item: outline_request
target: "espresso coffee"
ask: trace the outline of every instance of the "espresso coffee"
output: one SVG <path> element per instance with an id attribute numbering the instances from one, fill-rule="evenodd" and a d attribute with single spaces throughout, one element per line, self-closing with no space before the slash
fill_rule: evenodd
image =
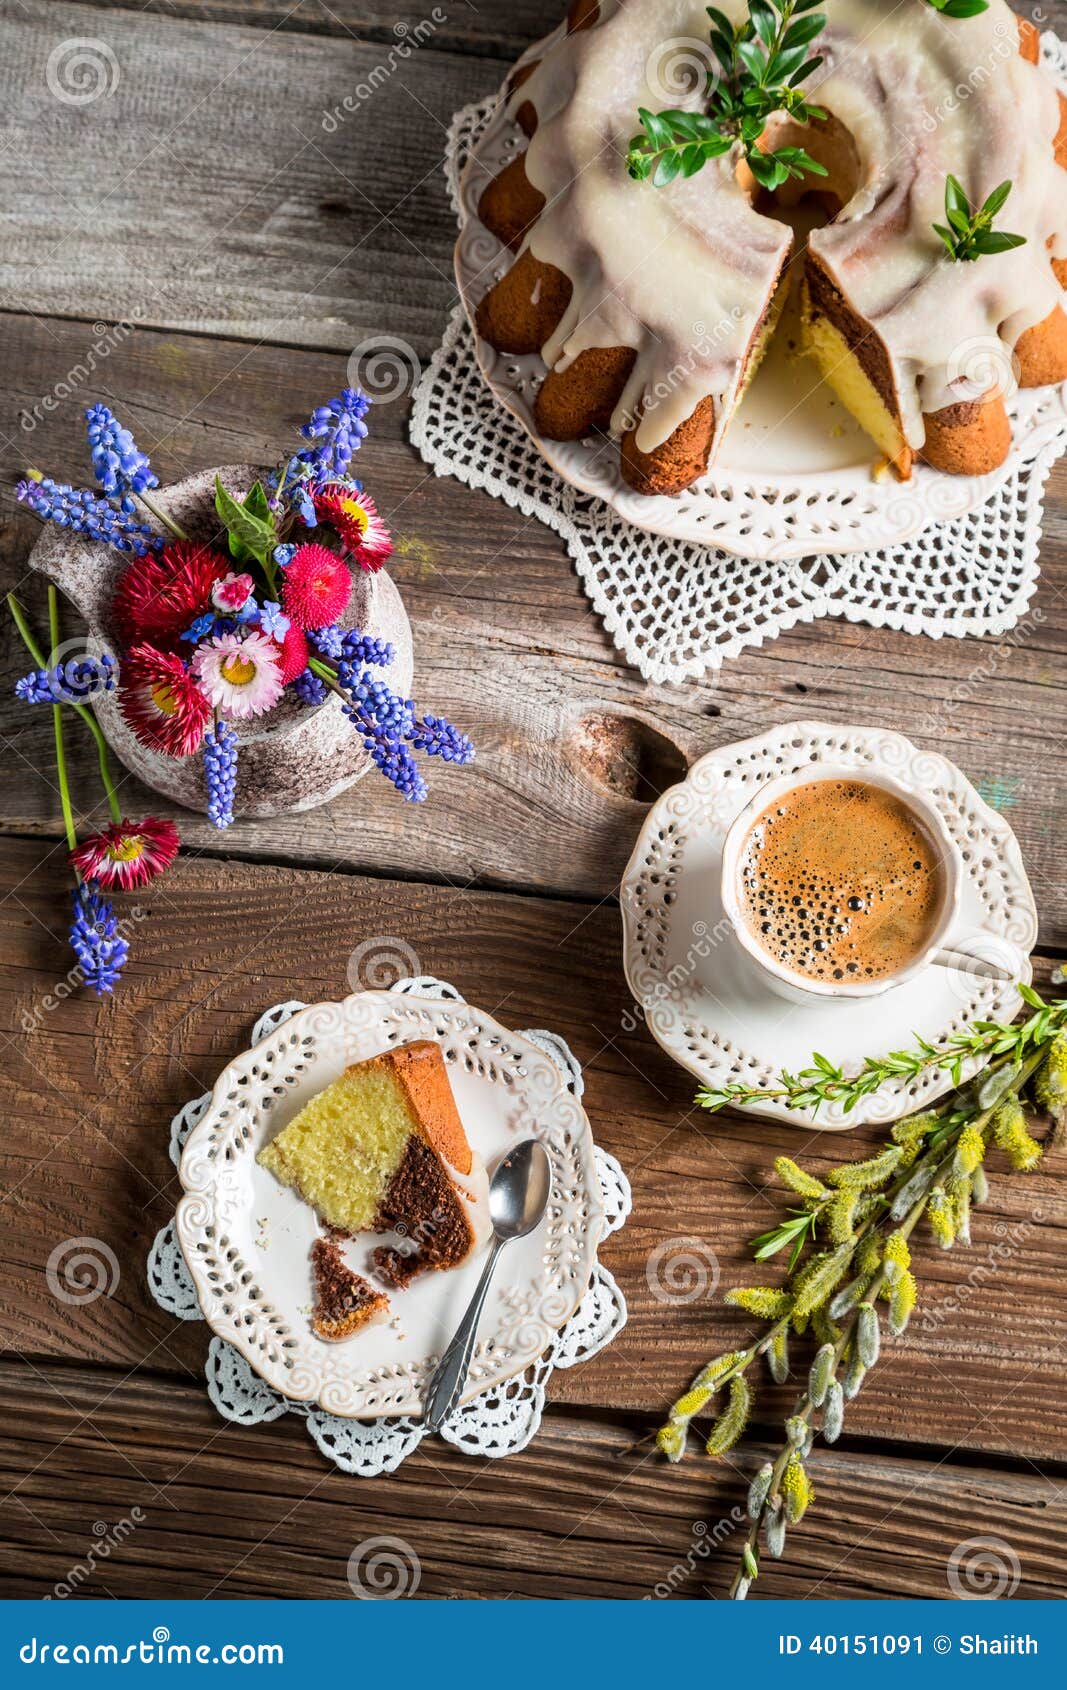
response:
<path id="1" fill-rule="evenodd" d="M 913 811 L 891 793 L 860 781 L 822 780 L 800 785 L 759 814 L 746 839 L 738 862 L 742 908 L 750 932 L 773 961 L 815 981 L 834 982 L 885 979 L 907 965 L 932 942 L 940 915 L 945 887 L 936 847 Z"/>

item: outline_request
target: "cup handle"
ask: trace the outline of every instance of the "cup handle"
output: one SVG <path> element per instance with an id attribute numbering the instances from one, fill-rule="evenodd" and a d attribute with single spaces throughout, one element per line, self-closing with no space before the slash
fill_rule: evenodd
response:
<path id="1" fill-rule="evenodd" d="M 1027 959 L 1017 948 L 1001 936 L 978 930 L 958 937 L 950 936 L 945 945 L 934 955 L 932 962 L 936 966 L 1006 983 L 1017 980 L 1023 972 Z"/>

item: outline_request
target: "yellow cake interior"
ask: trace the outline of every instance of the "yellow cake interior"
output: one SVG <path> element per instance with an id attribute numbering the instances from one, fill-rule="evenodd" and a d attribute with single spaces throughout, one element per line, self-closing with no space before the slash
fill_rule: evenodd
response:
<path id="1" fill-rule="evenodd" d="M 295 1187 L 326 1223 L 354 1234 L 372 1228 L 384 1192 L 400 1163 L 406 1142 L 418 1130 L 408 1099 L 390 1067 L 369 1065 L 357 1070 L 349 1070 L 308 1103 L 282 1132 L 258 1154 L 258 1161 L 284 1183 Z"/>
<path id="2" fill-rule="evenodd" d="M 891 462 L 896 462 L 907 448 L 899 426 L 842 333 L 827 317 L 814 311 L 805 285 L 802 317 L 805 349 L 817 364 L 822 378 L 837 396 L 845 407 Z"/>

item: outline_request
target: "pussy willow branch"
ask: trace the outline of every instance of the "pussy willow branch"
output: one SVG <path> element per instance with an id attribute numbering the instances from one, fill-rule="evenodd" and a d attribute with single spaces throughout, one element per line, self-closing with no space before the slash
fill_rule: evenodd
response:
<path id="1" fill-rule="evenodd" d="M 966 1126 L 985 1133 L 1004 1099 L 999 1096 L 975 1114 L 961 1113 L 930 1134 L 923 1154 L 886 1188 L 886 1210 L 857 1229 L 849 1261 L 852 1265 L 864 1238 L 884 1227 L 908 1240 L 929 1206 L 932 1191 L 953 1166 L 957 1142 Z M 760 1565 L 759 1540 L 770 1515 L 782 1508 L 781 1485 L 787 1467 L 797 1448 L 793 1439 L 787 1441 L 774 1460 L 766 1493 L 746 1535 L 741 1561 L 728 1592 L 731 1600 L 744 1600 Z M 862 1304 L 874 1306 L 886 1283 L 887 1270 L 884 1258 L 863 1290 L 862 1300 L 849 1311 L 839 1337 L 834 1341 L 830 1377 L 835 1379 L 842 1362 L 855 1340 Z M 931 1167 L 933 1171 L 922 1192 L 903 1219 L 894 1226 L 892 1222 L 892 1199 L 918 1174 Z M 1044 1044 L 1024 1062 L 1013 1079 L 1012 1092 L 1017 1092 L 1032 1077 L 1048 1055 Z M 789 1419 L 809 1426 L 816 1409 L 809 1384 Z M 786 1313 L 752 1349 L 753 1355 L 768 1345 L 774 1335 L 788 1327 L 792 1316 Z"/>

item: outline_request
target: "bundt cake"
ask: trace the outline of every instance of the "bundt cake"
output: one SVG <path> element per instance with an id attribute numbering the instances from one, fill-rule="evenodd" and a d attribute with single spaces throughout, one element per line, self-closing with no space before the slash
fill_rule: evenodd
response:
<path id="1" fill-rule="evenodd" d="M 372 1261 L 378 1276 L 389 1286 L 402 1287 L 423 1271 L 456 1267 L 489 1237 L 488 1184 L 482 1161 L 472 1152 L 458 1114 L 440 1047 L 432 1041 L 417 1041 L 353 1065 L 307 1104 L 258 1155 L 257 1161 L 312 1206 L 334 1235 L 313 1248 L 312 1266 L 317 1291 L 313 1326 L 320 1336 L 342 1336 L 384 1313 L 387 1302 L 357 1275 L 347 1270 L 336 1248 L 337 1237 L 367 1233 L 392 1234 L 394 1239 L 373 1250 Z"/>
<path id="2" fill-rule="evenodd" d="M 768 117 L 759 150 L 800 145 L 825 173 L 786 182 L 780 201 L 815 188 L 832 217 L 810 235 L 803 257 L 806 343 L 821 373 L 904 480 L 917 457 L 949 474 L 981 475 L 1002 463 L 1012 441 L 1005 394 L 1067 379 L 1067 103 L 1039 64 L 1037 31 L 998 0 L 973 17 L 951 17 L 924 0 L 818 0 L 827 21 L 814 46 L 822 62 L 803 90 L 824 114 L 802 122 L 783 109 Z M 566 26 L 513 72 L 507 91 L 510 115 L 530 141 L 481 192 L 480 219 L 516 256 L 476 307 L 476 329 L 500 353 L 540 353 L 548 368 L 535 402 L 535 426 L 550 440 L 572 440 L 603 430 L 619 438 L 624 480 L 642 494 L 676 494 L 707 470 L 767 341 L 794 237 L 749 167 L 741 144 L 663 186 L 630 178 L 626 163 L 641 109 L 702 113 L 717 71 L 705 7 L 690 0 L 573 0 Z M 957 178 L 974 211 L 1009 181 L 1003 224 L 1025 242 L 969 261 L 951 257 L 941 236 L 948 178 Z M 671 53 L 707 67 L 680 90 L 669 86 Z M 749 15 L 744 0 L 723 0 L 719 10 L 736 26 Z"/>

